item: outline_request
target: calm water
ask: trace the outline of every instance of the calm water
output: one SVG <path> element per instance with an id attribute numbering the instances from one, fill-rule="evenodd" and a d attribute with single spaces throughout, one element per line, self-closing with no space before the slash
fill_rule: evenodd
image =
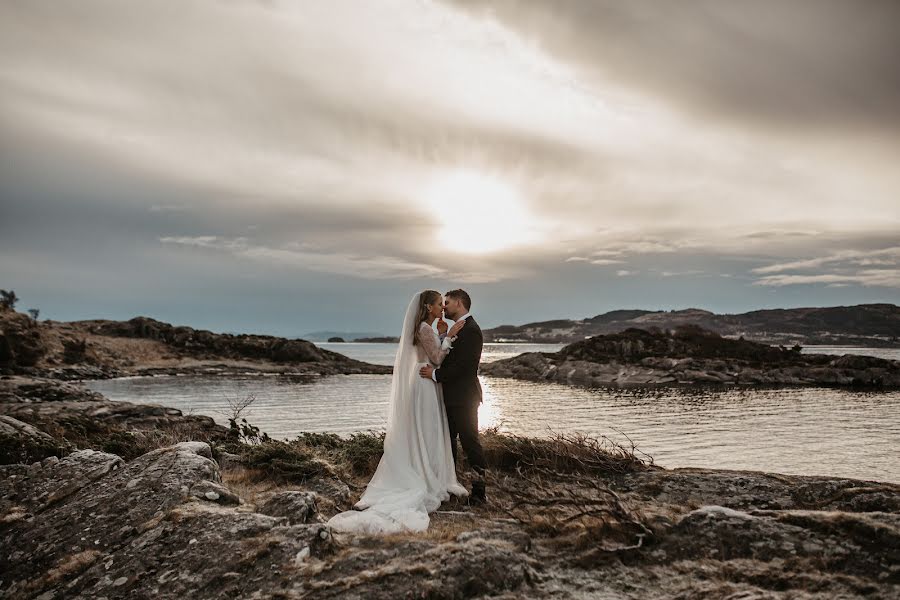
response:
<path id="1" fill-rule="evenodd" d="M 382 344 L 364 343 L 318 343 L 320 347 L 337 352 L 356 359 L 376 364 L 393 365 L 394 358 L 397 348 L 397 344 L 387 343 Z M 484 345 L 482 361 L 486 362 L 514 356 L 527 352 L 555 352 L 562 348 L 564 344 L 527 344 L 489 343 Z M 847 354 L 860 354 L 895 360 L 900 360 L 900 349 L 868 348 L 829 346 L 807 346 L 803 348 L 803 353 L 840 355 Z"/>
<path id="2" fill-rule="evenodd" d="M 625 442 L 625 433 L 641 450 L 653 456 L 655 463 L 670 467 L 689 466 L 760 470 L 798 474 L 824 474 L 900 483 L 900 392 L 867 393 L 823 388 L 756 389 L 728 389 L 592 390 L 482 377 L 486 399 L 480 410 L 481 427 L 499 425 L 501 430 L 530 435 L 577 431 Z M 246 413 L 247 419 L 275 438 L 291 438 L 303 431 L 330 431 L 340 433 L 384 428 L 390 377 L 381 375 L 334 376 L 310 383 L 298 383 L 274 376 L 252 376 L 236 378 L 188 376 L 147 377 L 88 382 L 89 386 L 113 399 L 170 406 L 188 413 L 205 414 L 224 424 L 228 399 L 254 394 L 257 399 Z M 329 347 L 341 346 L 349 356 L 392 362 L 391 344 L 322 344 Z M 517 345 L 514 352 L 555 349 L 543 345 Z M 503 349 L 486 348 L 486 357 L 506 354 Z M 351 346 L 383 346 L 387 348 L 361 348 L 358 353 L 348 351 Z"/>
<path id="3" fill-rule="evenodd" d="M 888 348 L 865 348 L 853 347 L 831 346 L 808 346 L 803 348 L 802 353 L 815 354 L 829 354 L 836 355 L 853 354 L 873 356 L 893 360 L 900 360 L 900 349 Z"/>
<path id="4" fill-rule="evenodd" d="M 375 364 L 393 365 L 397 349 L 397 343 L 316 343 L 320 347 L 343 354 L 349 357 Z M 482 362 L 491 362 L 499 359 L 512 357 L 527 352 L 556 352 L 562 348 L 564 344 L 536 344 L 486 343 L 483 349 Z"/>

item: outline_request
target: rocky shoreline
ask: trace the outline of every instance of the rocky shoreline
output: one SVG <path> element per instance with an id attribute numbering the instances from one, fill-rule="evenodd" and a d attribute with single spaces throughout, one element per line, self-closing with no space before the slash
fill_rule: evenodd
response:
<path id="1" fill-rule="evenodd" d="M 25 314 L 0 307 L 0 373 L 53 378 L 64 380 L 103 379 L 126 376 L 171 374 L 235 375 L 251 373 L 279 374 L 306 378 L 339 374 L 384 374 L 392 372 L 390 367 L 365 363 L 319 347 L 306 340 L 281 338 L 272 336 L 219 334 L 184 326 L 176 326 L 145 317 L 137 317 L 125 322 L 102 320 L 69 322 L 37 321 Z"/>
<path id="2" fill-rule="evenodd" d="M 896 598 L 900 592 L 900 485 L 821 476 L 804 477 L 745 471 L 660 468 L 623 448 L 576 437 L 542 440 L 485 432 L 484 441 L 490 467 L 488 505 L 477 507 L 451 502 L 440 507 L 427 533 L 378 537 L 334 535 L 322 524 L 332 513 L 349 508 L 372 473 L 381 450 L 379 435 L 359 434 L 348 439 L 326 434 L 306 434 L 291 442 L 275 442 L 252 430 L 221 427 L 209 419 L 162 407 L 113 402 L 74 383 L 8 375 L 0 379 L 0 551 L 0 596 L 13 599 L 158 597 L 163 598 L 548 598 Z"/>
<path id="3" fill-rule="evenodd" d="M 629 329 L 621 333 L 598 336 L 569 345 L 555 353 L 529 353 L 483 365 L 480 373 L 490 376 L 591 387 L 643 385 L 691 385 L 695 384 L 832 386 L 868 388 L 900 388 L 900 362 L 872 357 L 852 355 L 837 356 L 801 354 L 798 349 L 775 347 L 750 341 L 726 339 L 713 332 L 692 325 L 669 331 Z"/>

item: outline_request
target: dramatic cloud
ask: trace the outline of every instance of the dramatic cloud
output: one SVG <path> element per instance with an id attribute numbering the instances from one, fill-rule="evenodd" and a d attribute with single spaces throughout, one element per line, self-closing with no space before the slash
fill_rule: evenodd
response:
<path id="1" fill-rule="evenodd" d="M 726 311 L 776 305 L 897 300 L 897 232 L 900 228 L 900 91 L 899 3 L 889 1 L 799 0 L 794 2 L 538 0 L 258 2 L 244 1 L 33 0 L 0 4 L 0 283 L 34 296 L 51 317 L 144 310 L 176 320 L 205 319 L 210 327 L 267 329 L 392 328 L 406 295 L 424 286 L 469 285 L 478 296 L 485 324 L 594 313 L 623 306 L 674 307 L 688 303 Z"/>
<path id="2" fill-rule="evenodd" d="M 806 130 L 818 136 L 825 130 L 884 135 L 886 140 L 900 131 L 900 71 L 895 67 L 900 45 L 895 25 L 900 21 L 900 4 L 892 0 L 764 0 L 750 3 L 739 0 L 686 0 L 674 3 L 655 0 L 560 0 L 550 3 L 537 0 L 459 0 L 453 3 L 506 23 L 560 59 L 578 64 L 580 68 L 598 79 L 610 79 L 644 91 L 650 96 L 675 102 L 706 120 L 714 113 L 744 122 L 750 117 L 766 126 Z"/>
<path id="3" fill-rule="evenodd" d="M 835 286 L 844 286 L 850 284 L 891 287 L 900 289 L 900 246 L 870 251 L 845 251 L 822 257 L 776 264 L 753 269 L 754 273 L 764 275 L 755 283 L 759 285 L 778 286 L 819 283 Z"/>

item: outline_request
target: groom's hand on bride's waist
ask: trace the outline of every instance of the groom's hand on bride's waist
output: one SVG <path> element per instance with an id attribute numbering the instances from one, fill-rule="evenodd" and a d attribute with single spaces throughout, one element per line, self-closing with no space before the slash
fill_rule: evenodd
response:
<path id="1" fill-rule="evenodd" d="M 432 379 L 432 374 L 434 369 L 431 365 L 427 365 L 420 368 L 419 373 L 422 378 Z"/>

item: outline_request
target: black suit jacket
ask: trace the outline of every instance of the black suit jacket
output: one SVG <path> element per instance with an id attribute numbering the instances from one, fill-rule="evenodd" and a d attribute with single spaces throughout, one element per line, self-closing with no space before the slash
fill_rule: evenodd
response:
<path id="1" fill-rule="evenodd" d="M 483 336 L 482 331 L 476 321 L 470 316 L 454 342 L 452 349 L 436 372 L 436 379 L 443 387 L 444 403 L 449 406 L 476 405 L 482 403 L 482 391 L 478 376 L 478 370 L 483 348 Z"/>

